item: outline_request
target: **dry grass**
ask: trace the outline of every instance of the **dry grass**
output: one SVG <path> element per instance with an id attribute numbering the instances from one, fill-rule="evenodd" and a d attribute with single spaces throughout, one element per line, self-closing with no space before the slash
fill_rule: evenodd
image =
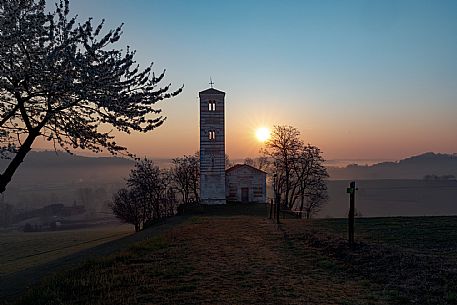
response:
<path id="1" fill-rule="evenodd" d="M 457 304 L 457 256 L 455 250 L 457 250 L 457 217 L 402 217 L 396 218 L 357 219 L 356 225 L 358 236 L 358 242 L 353 249 L 349 249 L 344 238 L 346 226 L 344 220 L 317 220 L 306 223 L 299 221 L 288 223 L 287 228 L 296 238 L 304 240 L 307 246 L 315 248 L 327 256 L 344 263 L 350 272 L 359 277 L 365 278 L 382 286 L 391 299 L 395 300 L 394 304 Z"/>
<path id="2" fill-rule="evenodd" d="M 311 221 L 284 219 L 279 227 L 266 218 L 265 206 L 247 206 L 229 205 L 221 207 L 200 207 L 191 212 L 196 215 L 161 235 L 139 242 L 117 254 L 91 261 L 77 268 L 50 277 L 24 295 L 16 304 L 331 304 L 422 304 L 457 304 L 457 262 L 455 253 L 457 241 L 457 217 L 422 218 L 356 219 L 358 245 L 351 250 L 345 241 L 346 225 L 345 220 L 315 220 Z"/>
<path id="3" fill-rule="evenodd" d="M 0 276 L 6 275 L 32 267 L 37 266 L 64 256 L 114 240 L 128 235 L 133 233 L 131 226 L 123 225 L 98 228 L 85 229 L 66 231 L 42 232 L 25 233 L 23 232 L 10 232 L 0 233 Z"/>
<path id="4" fill-rule="evenodd" d="M 306 246 L 304 240 L 291 238 L 287 232 L 278 228 L 267 219 L 246 216 L 212 217 L 197 216 L 192 218 L 186 223 L 176 227 L 162 236 L 144 241 L 117 255 L 89 262 L 77 269 L 49 278 L 42 285 L 30 290 L 17 304 L 387 304 L 388 300 L 383 295 L 381 286 L 361 277 L 354 277 L 348 273 L 346 266 L 336 259 L 323 255 L 315 248 Z"/>

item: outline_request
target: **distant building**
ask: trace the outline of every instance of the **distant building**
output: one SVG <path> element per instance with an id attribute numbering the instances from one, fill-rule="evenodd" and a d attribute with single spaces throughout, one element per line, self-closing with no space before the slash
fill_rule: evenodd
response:
<path id="1" fill-rule="evenodd" d="M 226 170 L 226 197 L 228 201 L 239 202 L 249 202 L 266 203 L 266 175 L 267 173 L 254 167 L 244 164 L 238 164 Z"/>

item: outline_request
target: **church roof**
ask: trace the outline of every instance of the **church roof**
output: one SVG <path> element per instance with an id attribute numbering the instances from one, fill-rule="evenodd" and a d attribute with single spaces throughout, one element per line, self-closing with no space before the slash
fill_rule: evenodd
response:
<path id="1" fill-rule="evenodd" d="M 199 92 L 199 94 L 225 94 L 225 92 L 220 91 L 213 88 L 209 88 L 203 91 Z"/>
<path id="2" fill-rule="evenodd" d="M 246 167 L 248 168 L 264 174 L 268 174 L 266 172 L 259 169 L 255 167 L 245 164 L 237 164 L 233 166 L 226 170 L 226 174 L 235 170 L 242 169 L 240 168 Z"/>

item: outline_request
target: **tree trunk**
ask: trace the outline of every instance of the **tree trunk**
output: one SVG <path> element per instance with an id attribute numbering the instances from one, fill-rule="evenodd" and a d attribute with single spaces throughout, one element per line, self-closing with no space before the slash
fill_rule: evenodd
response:
<path id="1" fill-rule="evenodd" d="M 287 167 L 285 170 L 285 182 L 286 186 L 285 195 L 285 207 L 289 208 L 289 198 L 290 184 L 290 180 L 289 182 L 290 176 L 289 170 Z"/>
<path id="2" fill-rule="evenodd" d="M 12 177 L 17 169 L 23 161 L 28 152 L 29 152 L 34 141 L 39 135 L 39 131 L 34 130 L 29 133 L 26 139 L 19 149 L 14 158 L 10 162 L 8 166 L 5 170 L 3 174 L 0 175 L 0 193 L 2 193 L 6 190 L 6 186 L 8 185 L 12 178 Z"/>
<path id="3" fill-rule="evenodd" d="M 300 219 L 302 219 L 303 210 L 304 206 L 304 195 L 303 193 L 300 195 L 301 199 L 300 209 L 300 213 L 299 216 L 300 214 Z"/>

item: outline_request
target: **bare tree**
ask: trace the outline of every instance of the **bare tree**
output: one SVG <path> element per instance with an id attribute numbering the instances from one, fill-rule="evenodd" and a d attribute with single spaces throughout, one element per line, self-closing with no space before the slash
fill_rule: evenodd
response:
<path id="1" fill-rule="evenodd" d="M 233 166 L 233 163 L 232 163 L 228 154 L 225 154 L 225 169 L 227 169 Z"/>
<path id="2" fill-rule="evenodd" d="M 140 203 L 144 217 L 143 224 L 147 221 L 162 218 L 161 200 L 162 200 L 164 192 L 166 188 L 165 181 L 161 171 L 158 166 L 154 165 L 153 161 L 145 158 L 135 164 L 135 166 L 131 171 L 127 181 L 128 187 L 134 192 L 137 199 Z"/>
<path id="3" fill-rule="evenodd" d="M 176 211 L 175 192 L 172 186 L 171 179 L 171 175 L 169 171 L 160 170 L 151 160 L 143 159 L 135 164 L 127 180 L 127 189 L 121 189 L 114 197 L 111 206 L 113 213 L 119 218 L 127 222 L 131 223 L 135 222 L 135 229 L 140 230 L 161 219 L 174 215 Z"/>
<path id="4" fill-rule="evenodd" d="M 269 172 L 276 175 L 275 184 L 275 188 L 279 193 L 285 208 L 298 211 L 302 215 L 304 211 L 307 219 L 318 211 L 327 198 L 327 188 L 325 180 L 328 176 L 327 171 L 323 164 L 324 160 L 318 147 L 308 144 L 306 146 L 300 138 L 300 133 L 296 128 L 289 126 L 275 126 L 270 139 L 263 150 L 266 164 L 270 164 Z"/>
<path id="5" fill-rule="evenodd" d="M 193 178 L 192 179 L 192 189 L 193 195 L 195 202 L 200 202 L 200 154 L 198 150 L 194 155 L 191 170 L 192 168 L 192 174 Z"/>
<path id="6" fill-rule="evenodd" d="M 130 190 L 123 188 L 118 191 L 113 197 L 113 201 L 111 205 L 112 210 L 114 215 L 121 220 L 127 223 L 133 224 L 136 232 L 140 231 L 143 221 L 144 217 L 143 216 L 141 207 L 138 200 L 136 198 L 134 193 Z"/>
<path id="7" fill-rule="evenodd" d="M 303 147 L 303 143 L 299 136 L 300 136 L 300 132 L 295 127 L 289 126 L 274 126 L 269 140 L 265 144 L 265 148 L 262 150 L 265 156 L 271 158 L 273 161 L 274 174 L 276 174 L 279 188 L 284 198 L 284 206 L 291 209 L 290 198 L 290 194 L 293 186 L 292 183 L 292 168 L 300 149 Z"/>
<path id="8" fill-rule="evenodd" d="M 255 167 L 254 166 L 254 159 L 248 157 L 244 159 L 244 164 L 251 166 Z"/>
<path id="9" fill-rule="evenodd" d="M 161 110 L 154 107 L 157 102 L 170 98 L 180 93 L 182 88 L 170 93 L 170 84 L 159 88 L 159 83 L 163 80 L 164 72 L 156 76 L 152 71 L 152 64 L 145 69 L 140 69 L 134 58 L 135 52 L 128 48 L 124 51 L 113 47 L 122 35 L 122 25 L 103 34 L 104 20 L 94 26 L 91 19 L 79 24 L 76 17 L 69 17 L 69 0 L 62 0 L 55 5 L 54 11 L 46 13 L 46 0 L 5 0 L 0 2 L 0 153 L 5 157 L 11 157 L 11 161 L 0 177 L 0 192 L 4 192 L 13 175 L 22 162 L 37 138 L 42 137 L 67 151 L 77 148 L 86 149 L 97 153 L 104 149 L 113 154 L 121 153 L 128 154 L 125 148 L 116 143 L 111 128 L 128 133 L 133 131 L 148 132 L 162 125 L 166 118 L 160 115 Z"/>
<path id="10" fill-rule="evenodd" d="M 291 196 L 291 202 L 295 209 L 298 209 L 301 217 L 304 210 L 307 220 L 320 209 L 322 204 L 327 200 L 327 187 L 325 181 L 328 176 L 327 171 L 323 164 L 324 160 L 318 147 L 308 144 L 302 148 L 295 161 L 292 166 L 293 170 L 293 188 Z"/>
<path id="11" fill-rule="evenodd" d="M 198 201 L 199 170 L 199 159 L 196 155 L 190 156 L 185 156 L 178 158 L 172 160 L 171 174 L 173 179 L 174 184 L 176 185 L 177 189 L 181 195 L 183 203 L 186 204 L 192 201 Z"/>
<path id="12" fill-rule="evenodd" d="M 253 158 L 245 158 L 244 163 L 245 164 L 256 168 L 262 170 L 267 170 L 269 164 L 268 159 L 268 158 L 264 156 L 259 156 L 261 157 Z"/>
<path id="13" fill-rule="evenodd" d="M 167 169 L 168 170 L 161 170 L 162 174 L 162 178 L 164 181 L 164 185 L 165 187 L 162 200 L 162 206 L 163 214 L 162 212 L 163 217 L 171 217 L 177 214 L 177 210 L 178 202 L 176 198 L 177 192 L 174 181 L 172 171 Z"/>

